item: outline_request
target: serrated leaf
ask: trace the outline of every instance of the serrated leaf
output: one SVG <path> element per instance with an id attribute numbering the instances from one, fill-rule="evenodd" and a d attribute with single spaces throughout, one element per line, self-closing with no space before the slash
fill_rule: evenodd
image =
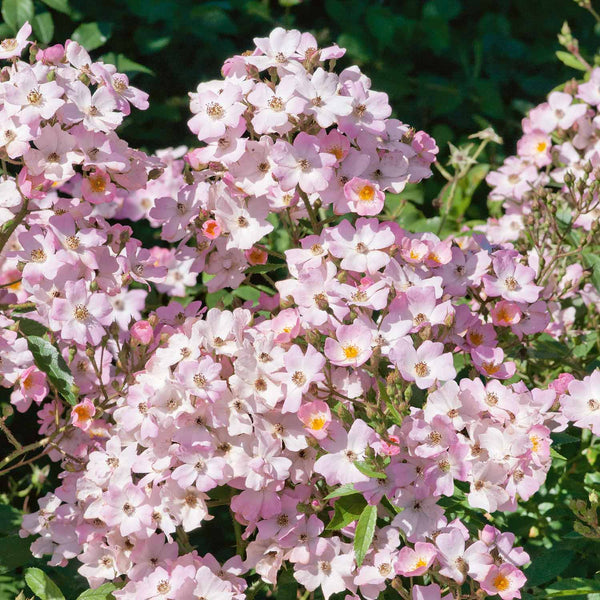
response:
<path id="1" fill-rule="evenodd" d="M 357 493 L 357 491 L 352 484 L 344 484 L 335 490 L 331 492 L 326 496 L 325 496 L 324 500 L 327 500 L 339 497 L 346 496 Z"/>
<path id="2" fill-rule="evenodd" d="M 90 589 L 85 591 L 78 596 L 76 600 L 114 600 L 114 595 L 111 593 L 119 587 L 110 582 L 107 582 L 95 589 Z"/>
<path id="3" fill-rule="evenodd" d="M 578 59 L 570 53 L 563 51 L 557 51 L 556 54 L 557 58 L 564 64 L 569 67 L 574 69 L 583 71 L 587 71 L 587 67 Z"/>
<path id="4" fill-rule="evenodd" d="M 16 33 L 25 22 L 33 19 L 35 13 L 33 0 L 2 0 L 2 4 L 1 13 L 5 23 L 9 25 L 14 32 Z"/>
<path id="5" fill-rule="evenodd" d="M 386 479 L 387 476 L 383 472 L 377 471 L 365 462 L 355 461 L 353 464 L 361 473 L 368 477 L 373 478 L 382 479 Z"/>
<path id="6" fill-rule="evenodd" d="M 49 44 L 52 40 L 54 35 L 54 22 L 51 13 L 46 11 L 38 14 L 33 18 L 32 23 L 33 31 L 38 40 L 39 41 L 45 44 Z"/>
<path id="7" fill-rule="evenodd" d="M 110 37 L 112 29 L 112 25 L 109 23 L 104 23 L 95 22 L 91 23 L 85 23 L 81 25 L 75 30 L 71 36 L 72 39 L 80 44 L 90 51 L 102 46 Z"/>
<path id="8" fill-rule="evenodd" d="M 25 573 L 25 581 L 32 591 L 43 600 L 64 600 L 64 596 L 56 584 L 39 568 L 31 567 Z"/>
<path id="9" fill-rule="evenodd" d="M 76 405 L 78 400 L 73 391 L 74 379 L 64 359 L 55 346 L 54 346 L 47 340 L 38 336 L 26 336 L 29 349 L 33 355 L 35 363 L 39 370 L 46 374 L 49 380 L 56 388 L 59 393 L 69 404 Z"/>
<path id="10" fill-rule="evenodd" d="M 251 266 L 244 271 L 247 273 L 265 273 L 277 270 L 286 267 L 286 265 L 282 263 L 268 263 L 261 265 L 255 265 Z"/>
<path id="11" fill-rule="evenodd" d="M 45 4 L 51 8 L 58 11 L 66 14 L 70 14 L 71 10 L 68 0 L 40 0 Z"/>
<path id="12" fill-rule="evenodd" d="M 345 527 L 351 523 L 359 519 L 367 504 L 365 499 L 361 494 L 355 493 L 351 495 L 339 498 L 334 505 L 335 512 L 333 517 L 325 529 L 332 530 L 339 530 Z"/>
<path id="13" fill-rule="evenodd" d="M 371 505 L 367 505 L 364 509 L 358 521 L 356 529 L 354 543 L 355 558 L 358 567 L 360 567 L 371 545 L 375 530 L 377 515 L 377 506 Z"/>

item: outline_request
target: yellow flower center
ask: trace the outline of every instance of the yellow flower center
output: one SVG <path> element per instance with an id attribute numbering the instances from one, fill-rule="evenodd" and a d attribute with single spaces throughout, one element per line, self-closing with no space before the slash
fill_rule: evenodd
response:
<path id="1" fill-rule="evenodd" d="M 427 562 L 421 557 L 420 556 L 415 564 L 415 569 L 428 566 L 427 565 Z"/>
<path id="2" fill-rule="evenodd" d="M 547 143 L 544 141 L 537 143 L 536 149 L 538 153 L 544 152 L 547 147 Z"/>
<path id="3" fill-rule="evenodd" d="M 324 426 L 326 422 L 326 419 L 324 415 L 319 415 L 310 419 L 308 426 L 310 429 L 317 430 L 321 430 Z"/>
<path id="4" fill-rule="evenodd" d="M 368 184 L 361 187 L 358 192 L 358 196 L 361 201 L 366 202 L 372 202 L 374 198 L 375 194 L 375 188 L 371 185 Z"/>
<path id="5" fill-rule="evenodd" d="M 359 353 L 359 348 L 355 345 L 348 345 L 343 347 L 343 351 L 346 358 L 349 359 L 353 359 L 357 357 Z"/>
<path id="6" fill-rule="evenodd" d="M 106 184 L 105 179 L 101 176 L 98 175 L 94 176 L 90 176 L 89 179 L 90 187 L 94 193 L 103 193 L 106 189 Z"/>
<path id="7" fill-rule="evenodd" d="M 504 591 L 508 589 L 510 585 L 510 583 L 509 579 L 505 576 L 499 573 L 493 581 L 493 586 L 499 591 Z"/>
<path id="8" fill-rule="evenodd" d="M 492 375 L 498 372 L 501 366 L 491 362 L 483 362 L 482 367 L 484 370 L 488 375 Z"/>
<path id="9" fill-rule="evenodd" d="M 530 438 L 532 445 L 532 451 L 537 453 L 539 451 L 540 447 L 540 441 L 538 437 L 534 435 L 530 436 Z"/>

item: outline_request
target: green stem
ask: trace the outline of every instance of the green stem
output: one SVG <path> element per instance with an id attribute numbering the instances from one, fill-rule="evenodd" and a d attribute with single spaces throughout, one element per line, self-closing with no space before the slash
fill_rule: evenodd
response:
<path id="1" fill-rule="evenodd" d="M 0 254 L 4 247 L 17 227 L 21 224 L 27 214 L 28 210 L 28 199 L 24 198 L 23 206 L 21 208 L 14 218 L 6 224 L 4 230 L 0 234 Z"/>

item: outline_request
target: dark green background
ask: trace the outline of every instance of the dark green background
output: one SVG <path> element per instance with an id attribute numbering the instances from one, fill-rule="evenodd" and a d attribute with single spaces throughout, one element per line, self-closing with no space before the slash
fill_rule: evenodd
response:
<path id="1" fill-rule="evenodd" d="M 312 31 L 322 45 L 336 42 L 349 50 L 340 67 L 356 62 L 372 79 L 374 88 L 388 92 L 396 117 L 433 134 L 442 143 L 458 140 L 490 123 L 510 144 L 514 144 L 523 112 L 532 103 L 538 103 L 554 86 L 577 74 L 557 61 L 554 52 L 560 48 L 555 37 L 566 19 L 590 54 L 598 49 L 591 16 L 570 0 L 408 0 L 404 1 L 364 0 L 306 0 L 294 5 L 295 0 L 268 1 L 252 0 L 208 1 L 188 0 L 127 0 L 118 2 L 71 0 L 71 16 L 53 11 L 56 41 L 68 37 L 79 23 L 98 22 L 108 41 L 94 51 L 94 56 L 113 51 L 151 69 L 155 75 L 137 73 L 135 83 L 150 93 L 152 107 L 144 113 L 135 112 L 125 136 L 133 143 L 152 149 L 194 141 L 187 131 L 188 101 L 186 95 L 198 82 L 218 78 L 224 58 L 252 47 L 252 37 L 266 35 L 276 25 Z"/>

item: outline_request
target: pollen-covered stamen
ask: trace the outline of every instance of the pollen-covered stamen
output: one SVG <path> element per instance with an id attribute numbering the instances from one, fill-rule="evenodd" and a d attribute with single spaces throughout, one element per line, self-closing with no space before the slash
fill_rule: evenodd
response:
<path id="1" fill-rule="evenodd" d="M 315 257 L 324 253 L 324 249 L 323 248 L 320 244 L 313 244 L 310 249 L 311 255 L 312 253 Z"/>
<path id="2" fill-rule="evenodd" d="M 352 294 L 351 299 L 352 301 L 357 302 L 365 302 L 368 300 L 368 296 L 366 292 L 362 290 L 357 290 Z"/>
<path id="3" fill-rule="evenodd" d="M 237 220 L 238 227 L 245 228 L 249 226 L 249 221 L 243 216 L 239 216 Z"/>
<path id="4" fill-rule="evenodd" d="M 298 370 L 293 373 L 292 378 L 291 378 L 293 383 L 298 386 L 302 386 L 306 383 L 307 379 L 305 374 L 301 371 Z"/>
<path id="5" fill-rule="evenodd" d="M 47 156 L 47 162 L 52 163 L 56 163 L 60 162 L 60 155 L 54 151 Z"/>
<path id="6" fill-rule="evenodd" d="M 32 89 L 27 95 L 27 99 L 30 104 L 33 105 L 40 105 L 43 99 L 43 96 L 38 89 Z"/>
<path id="7" fill-rule="evenodd" d="M 366 105 L 362 104 L 358 104 L 360 105 L 355 106 L 353 111 L 356 116 L 360 118 L 364 115 L 367 109 Z"/>
<path id="8" fill-rule="evenodd" d="M 284 108 L 284 104 L 283 99 L 277 96 L 274 96 L 269 100 L 268 105 L 270 109 L 276 112 L 281 112 Z"/>
<path id="9" fill-rule="evenodd" d="M 506 287 L 509 291 L 513 291 L 517 290 L 519 286 L 517 281 L 514 277 L 510 276 L 505 279 L 504 283 Z"/>
<path id="10" fill-rule="evenodd" d="M 362 242 L 360 242 L 356 244 L 355 248 L 356 252 L 361 253 L 359 254 L 364 254 L 368 252 L 368 247 Z"/>
<path id="11" fill-rule="evenodd" d="M 379 567 L 378 569 L 380 574 L 385 577 L 391 573 L 392 569 L 391 565 L 388 563 L 382 563 Z"/>
<path id="12" fill-rule="evenodd" d="M 595 411 L 599 409 L 600 407 L 600 402 L 597 400 L 593 399 L 589 399 L 587 403 L 590 410 Z"/>
<path id="13" fill-rule="evenodd" d="M 171 588 L 170 589 L 170 584 L 165 580 L 161 580 L 157 585 L 157 592 L 161 594 L 166 594 Z"/>
<path id="14" fill-rule="evenodd" d="M 7 143 L 9 143 L 16 139 L 17 135 L 13 130 L 8 129 L 3 132 L 3 134 Z"/>
<path id="15" fill-rule="evenodd" d="M 208 116 L 215 120 L 219 120 L 225 116 L 225 112 L 222 106 L 218 103 L 214 102 L 211 102 L 207 104 L 205 109 Z"/>
<path id="16" fill-rule="evenodd" d="M 323 104 L 322 98 L 319 96 L 315 96 L 311 101 L 312 105 L 316 107 L 321 107 Z"/>
<path id="17" fill-rule="evenodd" d="M 131 516 L 134 512 L 135 510 L 133 506 L 128 502 L 127 502 L 123 505 L 122 509 L 124 513 L 128 516 Z"/>
<path id="18" fill-rule="evenodd" d="M 426 363 L 421 361 L 417 363 L 416 363 L 414 367 L 415 372 L 418 377 L 425 377 L 430 374 L 430 369 Z"/>
<path id="19" fill-rule="evenodd" d="M 414 326 L 415 325 L 419 325 L 426 321 L 427 319 L 426 315 L 422 313 L 418 313 L 413 319 Z"/>
<path id="20" fill-rule="evenodd" d="M 307 172 L 311 170 L 311 166 L 310 162 L 306 159 L 301 159 L 298 161 L 298 165 L 303 172 Z"/>
<path id="21" fill-rule="evenodd" d="M 282 514 L 277 517 L 277 524 L 281 527 L 288 525 L 289 521 L 289 518 L 287 514 Z"/>
<path id="22" fill-rule="evenodd" d="M 204 471 L 206 467 L 206 464 L 204 460 L 200 459 L 198 459 L 194 465 L 194 469 L 197 471 Z"/>
<path id="23" fill-rule="evenodd" d="M 10 51 L 14 50 L 16 49 L 18 45 L 17 40 L 13 38 L 9 38 L 2 41 L 0 44 L 3 50 Z"/>
<path id="24" fill-rule="evenodd" d="M 90 314 L 88 309 L 84 305 L 78 304 L 80 305 L 76 305 L 73 311 L 73 314 L 76 320 L 82 322 L 89 318 Z"/>
<path id="25" fill-rule="evenodd" d="M 30 256 L 32 261 L 36 263 L 41 263 L 46 261 L 47 257 L 47 256 L 44 250 L 40 248 L 31 251 Z"/>
<path id="26" fill-rule="evenodd" d="M 72 236 L 68 236 L 65 240 L 65 245 L 71 250 L 75 250 L 79 247 L 80 243 L 80 241 L 78 237 L 74 235 Z"/>
<path id="27" fill-rule="evenodd" d="M 119 93 L 121 93 L 125 91 L 128 87 L 128 86 L 124 78 L 117 75 L 113 77 L 113 88 Z"/>
<path id="28" fill-rule="evenodd" d="M 256 379 L 254 383 L 254 387 L 257 391 L 262 392 L 267 390 L 267 384 L 264 378 L 260 377 Z"/>
<path id="29" fill-rule="evenodd" d="M 357 460 L 358 457 L 354 451 L 350 450 L 346 450 L 345 453 L 345 455 L 347 459 L 349 462 L 353 462 Z"/>
<path id="30" fill-rule="evenodd" d="M 206 386 L 207 382 L 207 381 L 206 377 L 201 374 L 198 373 L 193 376 L 193 381 L 196 386 L 202 388 Z"/>
<path id="31" fill-rule="evenodd" d="M 499 399 L 498 398 L 497 394 L 496 394 L 492 392 L 486 394 L 485 401 L 489 406 L 493 406 L 497 405 Z"/>
<path id="32" fill-rule="evenodd" d="M 442 440 L 442 436 L 440 432 L 436 431 L 431 431 L 428 436 L 428 440 L 431 444 L 435 445 L 439 445 L 440 444 Z"/>
<path id="33" fill-rule="evenodd" d="M 285 56 L 282 52 L 278 52 L 274 57 L 275 61 L 278 63 L 282 64 L 287 62 L 287 58 Z"/>

